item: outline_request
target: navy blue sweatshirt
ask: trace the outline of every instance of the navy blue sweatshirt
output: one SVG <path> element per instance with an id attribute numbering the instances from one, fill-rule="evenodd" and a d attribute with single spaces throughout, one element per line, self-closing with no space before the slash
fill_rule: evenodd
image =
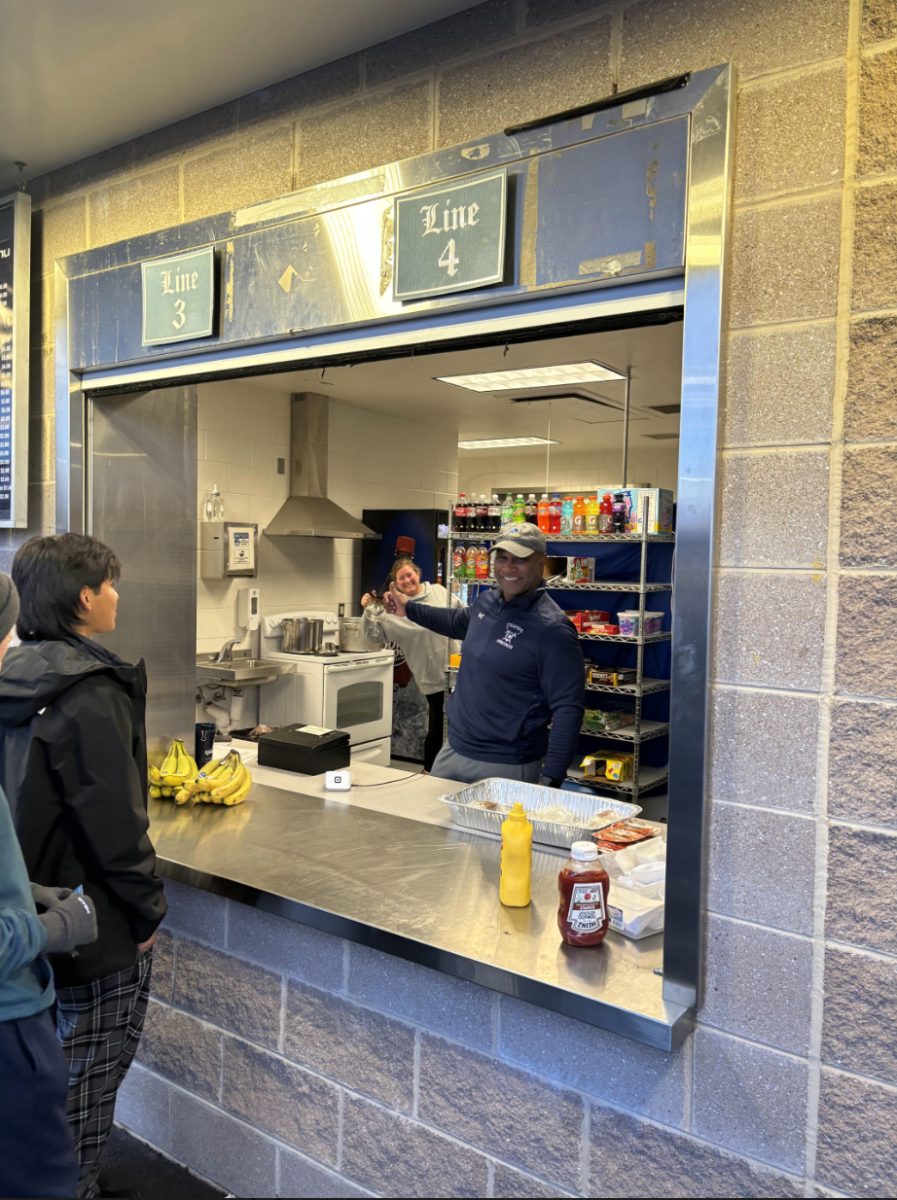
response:
<path id="1" fill-rule="evenodd" d="M 533 592 L 506 603 L 498 586 L 480 595 L 472 606 L 460 609 L 445 609 L 409 602 L 405 613 L 413 622 L 447 637 L 464 641 L 462 663 L 454 692 L 447 702 L 450 747 L 461 755 L 486 762 L 527 763 L 545 756 L 544 773 L 551 778 L 564 778 L 574 755 L 582 725 L 584 706 L 584 662 L 575 628 L 541 585 Z"/>

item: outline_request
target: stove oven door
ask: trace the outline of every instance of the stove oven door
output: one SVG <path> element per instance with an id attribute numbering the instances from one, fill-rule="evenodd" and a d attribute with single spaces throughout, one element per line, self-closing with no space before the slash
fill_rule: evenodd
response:
<path id="1" fill-rule="evenodd" d="M 336 663 L 324 667 L 324 696 L 322 725 L 327 728 L 344 730 L 350 734 L 352 745 L 390 736 L 392 724 L 393 674 L 393 656 L 376 655 L 377 661 L 363 658 Z"/>

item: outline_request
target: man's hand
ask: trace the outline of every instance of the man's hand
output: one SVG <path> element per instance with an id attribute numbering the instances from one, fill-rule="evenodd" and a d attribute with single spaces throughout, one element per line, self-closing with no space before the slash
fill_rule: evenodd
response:
<path id="1" fill-rule="evenodd" d="M 154 932 L 150 938 L 143 943 L 137 945 L 138 951 L 142 953 L 152 948 L 156 939 L 156 933 Z"/>
<path id="2" fill-rule="evenodd" d="M 397 591 L 394 583 L 390 583 L 389 591 L 385 598 L 387 612 L 398 617 L 405 617 L 408 598 L 401 593 Z"/>

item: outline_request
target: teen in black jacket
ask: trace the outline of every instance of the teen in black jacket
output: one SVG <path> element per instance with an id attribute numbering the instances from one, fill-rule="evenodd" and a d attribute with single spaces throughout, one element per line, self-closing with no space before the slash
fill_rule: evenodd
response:
<path id="1" fill-rule="evenodd" d="M 57 1033 L 70 1062 L 69 1116 L 80 1161 L 79 1197 L 96 1195 L 100 1155 L 112 1123 L 116 1092 L 135 1054 L 146 1014 L 154 933 L 167 910 L 161 881 L 156 875 L 146 809 L 145 675 L 143 665 L 129 666 L 92 639 L 114 629 L 120 564 L 110 548 L 83 534 L 33 538 L 19 549 L 11 570 L 22 600 L 18 629 L 22 644 L 9 650 L 0 677 L 0 782 L 7 794 L 31 881 L 82 890 L 96 903 L 99 939 L 77 954 L 51 956 L 57 983 Z"/>

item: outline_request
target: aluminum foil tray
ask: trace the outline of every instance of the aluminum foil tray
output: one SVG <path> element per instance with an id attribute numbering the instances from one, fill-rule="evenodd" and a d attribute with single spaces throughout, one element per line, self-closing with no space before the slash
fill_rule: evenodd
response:
<path id="1" fill-rule="evenodd" d="M 642 810 L 640 806 L 606 797 L 557 789 L 499 778 L 491 778 L 438 798 L 450 808 L 453 821 L 460 826 L 500 836 L 502 823 L 508 811 L 492 810 L 472 806 L 479 802 L 495 802 L 509 809 L 516 801 L 522 803 L 533 826 L 533 841 L 545 845 L 567 849 L 574 840 L 591 840 L 592 834 L 618 821 L 637 816 Z M 536 815 L 537 811 L 559 804 L 568 809 L 581 824 L 568 825 L 549 821 L 540 821 Z M 589 828 L 585 824 L 591 817 L 607 810 L 614 815 L 597 828 Z"/>

